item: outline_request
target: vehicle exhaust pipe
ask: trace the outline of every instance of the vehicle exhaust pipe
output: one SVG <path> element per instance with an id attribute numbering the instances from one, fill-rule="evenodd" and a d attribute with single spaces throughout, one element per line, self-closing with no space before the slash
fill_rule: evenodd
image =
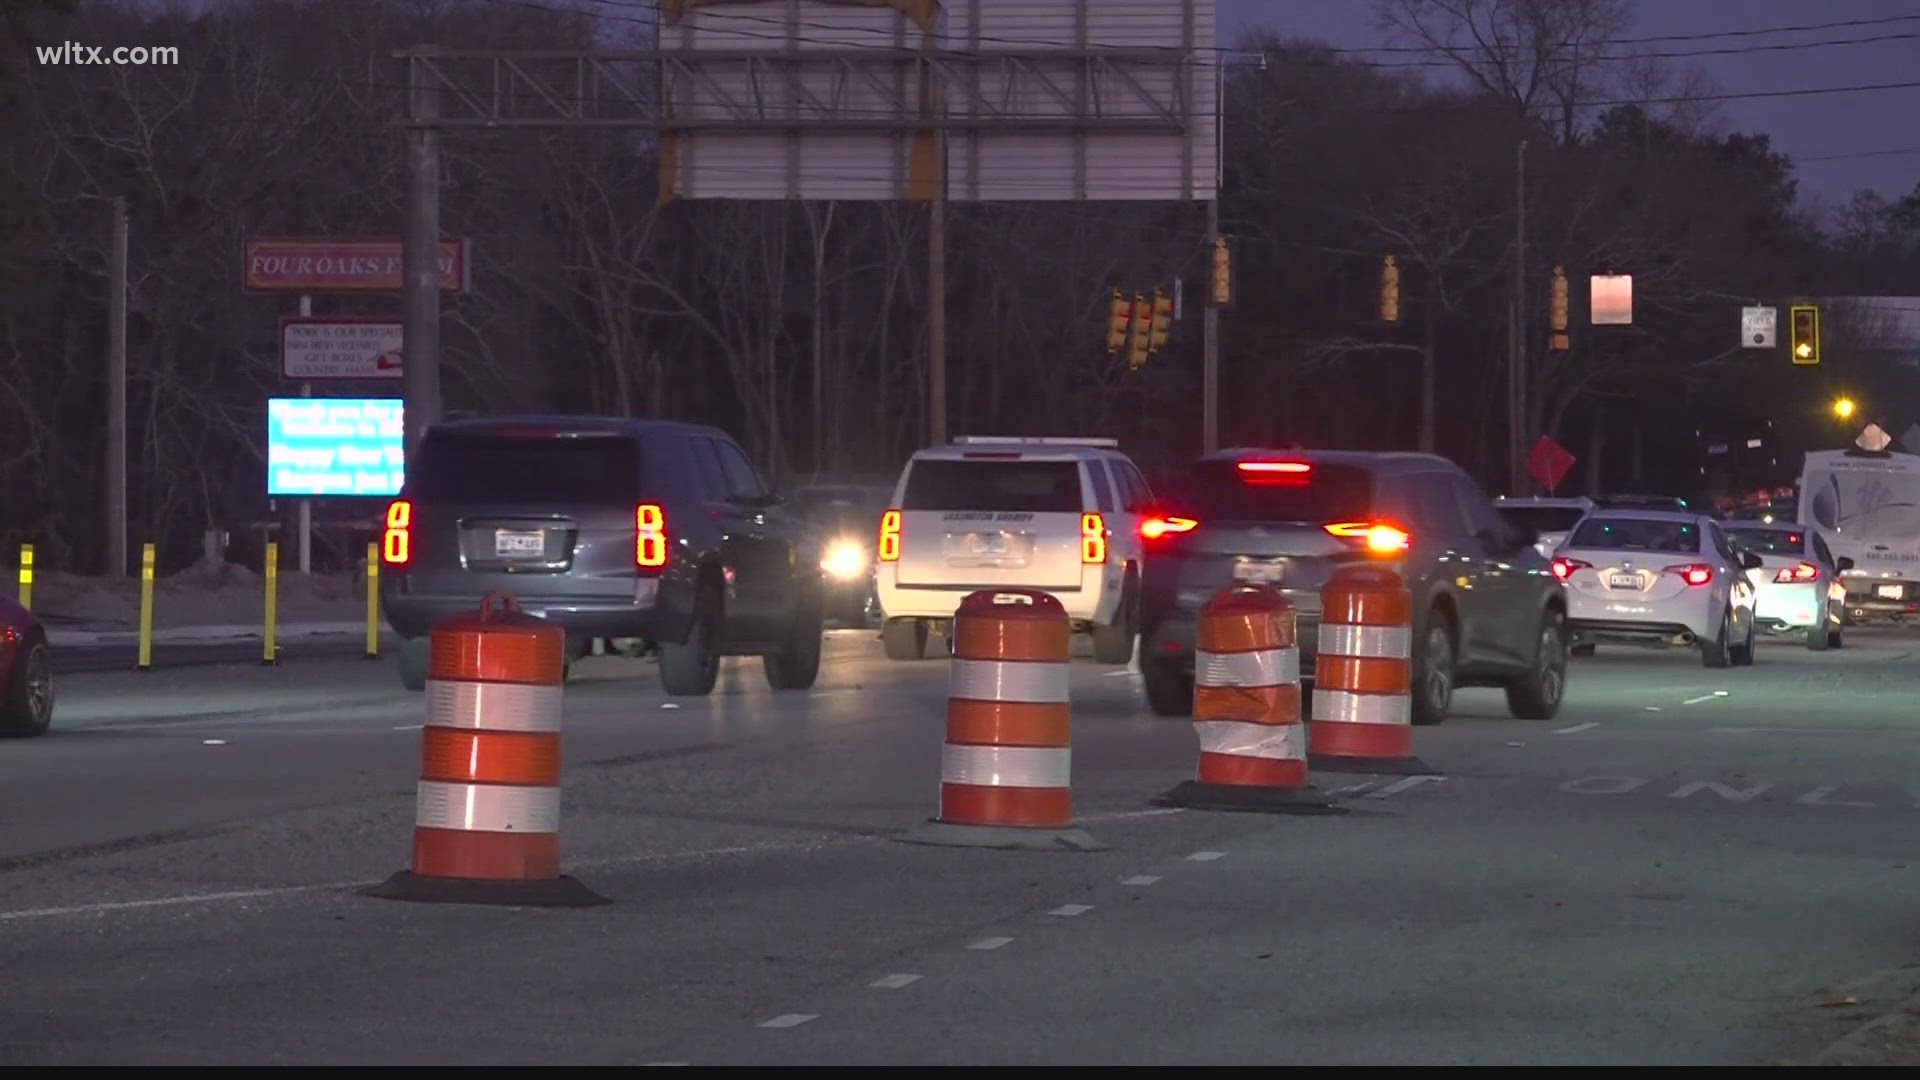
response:
<path id="1" fill-rule="evenodd" d="M 1677 646 L 1692 646 L 1696 641 L 1695 635 L 1688 631 L 1682 631 L 1669 639 L 1671 644 Z"/>

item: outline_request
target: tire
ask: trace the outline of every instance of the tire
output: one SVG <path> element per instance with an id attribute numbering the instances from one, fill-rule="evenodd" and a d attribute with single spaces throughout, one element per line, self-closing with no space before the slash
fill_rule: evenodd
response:
<path id="1" fill-rule="evenodd" d="M 0 736 L 15 738 L 38 737 L 49 731 L 55 703 L 55 690 L 50 649 L 43 636 L 36 631 L 22 641 L 21 651 L 15 657 L 12 674 L 4 699 L 0 699 Z"/>
<path id="2" fill-rule="evenodd" d="M 1726 668 L 1732 665 L 1732 648 L 1727 639 L 1730 632 L 1730 612 L 1724 612 L 1716 641 L 1709 643 L 1702 643 L 1701 652 L 1703 665 L 1708 668 Z"/>
<path id="3" fill-rule="evenodd" d="M 1806 640 L 1807 649 L 1814 652 L 1825 651 L 1834 644 L 1834 639 L 1838 636 L 1824 620 L 1808 628 Z"/>
<path id="4" fill-rule="evenodd" d="M 1411 718 L 1414 725 L 1428 726 L 1440 724 L 1448 718 L 1454 689 L 1455 659 L 1453 631 L 1447 619 L 1436 611 L 1428 613 L 1421 639 L 1425 646 L 1423 653 L 1413 664 L 1413 684 L 1411 688 Z"/>
<path id="5" fill-rule="evenodd" d="M 1090 632 L 1093 659 L 1097 663 L 1109 665 L 1127 664 L 1132 660 L 1139 622 L 1139 586 L 1136 578 L 1130 571 L 1125 580 L 1121 602 L 1115 616 L 1115 624 L 1111 626 L 1096 626 Z"/>
<path id="6" fill-rule="evenodd" d="M 1161 660 L 1143 659 L 1141 666 L 1142 681 L 1150 709 L 1157 717 L 1187 717 L 1192 715 L 1193 680 L 1172 663 Z"/>
<path id="7" fill-rule="evenodd" d="M 1525 720 L 1550 720 L 1557 715 L 1564 697 L 1569 657 L 1564 616 L 1557 612 L 1549 612 L 1543 617 L 1536 645 L 1536 653 L 1528 674 L 1506 686 L 1506 697 L 1511 716 Z"/>
<path id="8" fill-rule="evenodd" d="M 430 638 L 413 638 L 402 642 L 397 654 L 397 665 L 400 681 L 404 689 L 411 691 L 424 691 L 427 682 L 430 651 Z"/>
<path id="9" fill-rule="evenodd" d="M 799 614 L 788 630 L 787 639 L 779 651 L 763 657 L 764 674 L 770 687 L 775 690 L 807 690 L 815 684 L 820 666 L 824 628 L 818 608 Z"/>
<path id="10" fill-rule="evenodd" d="M 1755 625 L 1750 618 L 1749 625 L 1744 644 L 1729 647 L 1729 658 L 1734 666 L 1751 666 L 1755 659 L 1756 630 Z"/>
<path id="11" fill-rule="evenodd" d="M 716 685 L 721 657 L 715 648 L 714 615 L 704 600 L 697 607 L 686 641 L 679 644 L 663 643 L 659 649 L 659 670 L 663 688 L 669 696 L 708 696 Z"/>
<path id="12" fill-rule="evenodd" d="M 1592 643 L 1570 645 L 1569 652 L 1570 657 L 1584 658 L 1596 656 L 1597 646 Z"/>
<path id="13" fill-rule="evenodd" d="M 1844 638 L 1841 630 L 1837 629 L 1830 629 L 1828 637 L 1828 643 L 1830 648 L 1836 649 L 1844 647 Z"/>
<path id="14" fill-rule="evenodd" d="M 886 659 L 897 661 L 913 661 L 925 658 L 928 635 L 927 623 L 912 619 L 892 619 L 883 625 L 881 635 Z"/>

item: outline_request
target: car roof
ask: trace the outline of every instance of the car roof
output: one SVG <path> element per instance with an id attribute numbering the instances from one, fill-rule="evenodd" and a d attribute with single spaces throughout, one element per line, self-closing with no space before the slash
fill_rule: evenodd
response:
<path id="1" fill-rule="evenodd" d="M 1728 530 L 1751 531 L 1770 531 L 1786 533 L 1806 533 L 1810 531 L 1804 526 L 1790 522 L 1767 522 L 1751 519 L 1738 519 L 1722 522 L 1722 527 Z"/>
<path id="2" fill-rule="evenodd" d="M 974 460 L 979 461 L 1024 459 L 1038 461 L 1074 461 L 1126 456 L 1115 447 L 1033 442 L 1024 443 L 965 444 L 927 447 L 913 453 L 914 460 Z"/>
<path id="3" fill-rule="evenodd" d="M 1416 468 L 1457 471 L 1459 467 L 1446 458 L 1432 454 L 1403 451 L 1377 451 L 1280 448 L 1236 447 L 1221 450 L 1198 458 L 1195 463 L 1233 461 L 1250 458 L 1273 457 L 1316 464 L 1339 465 L 1361 468 L 1398 468 L 1402 471 L 1412 471 Z"/>
<path id="4" fill-rule="evenodd" d="M 1496 507 L 1506 506 L 1517 507 L 1578 508 L 1590 509 L 1595 506 L 1594 501 L 1586 497 L 1514 496 L 1499 495 L 1494 501 Z"/>
<path id="5" fill-rule="evenodd" d="M 1625 519 L 1697 524 L 1703 520 L 1712 520 L 1709 515 L 1691 511 L 1681 511 L 1650 508 L 1610 507 L 1593 510 L 1586 520 L 1614 520 Z"/>
<path id="6" fill-rule="evenodd" d="M 719 433 L 718 429 L 708 425 L 661 419 L 586 415 L 541 414 L 466 417 L 434 423 L 429 430 L 436 433 L 484 433 L 495 429 L 528 426 L 552 427 L 575 433 L 642 435 L 661 432 L 699 433 L 709 435 Z"/>

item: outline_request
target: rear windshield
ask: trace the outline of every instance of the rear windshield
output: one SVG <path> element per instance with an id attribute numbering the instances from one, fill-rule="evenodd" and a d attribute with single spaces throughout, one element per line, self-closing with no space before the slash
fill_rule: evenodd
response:
<path id="1" fill-rule="evenodd" d="M 1676 553 L 1693 553 L 1699 550 L 1699 531 L 1695 523 L 1664 520 L 1610 517 L 1589 519 L 1576 528 L 1567 542 L 1568 547 L 1589 549 L 1636 550 Z"/>
<path id="2" fill-rule="evenodd" d="M 1033 461 L 922 459 L 911 464 L 901 509 L 909 511 L 996 511 L 1038 513 L 1079 513 L 1084 509 L 1078 461 Z"/>
<path id="3" fill-rule="evenodd" d="M 1203 520 L 1320 524 L 1370 518 L 1373 495 L 1371 476 L 1365 469 L 1347 465 L 1314 464 L 1302 483 L 1247 483 L 1232 462 L 1202 462 L 1192 466 L 1187 475 L 1168 486 L 1166 501 L 1173 507 L 1186 510 Z"/>
<path id="4" fill-rule="evenodd" d="M 432 435 L 423 442 L 417 466 L 408 468 L 407 483 L 411 497 L 454 503 L 520 503 L 579 504 L 632 502 L 639 489 L 638 453 L 634 440 L 624 436 L 534 436 L 487 434 Z"/>
<path id="5" fill-rule="evenodd" d="M 1805 537 L 1803 532 L 1774 529 L 1753 529 L 1725 528 L 1726 533 L 1735 544 L 1757 554 L 1797 555 L 1803 552 Z"/>
<path id="6" fill-rule="evenodd" d="M 1501 515 L 1511 524 L 1525 526 L 1541 532 L 1563 532 L 1572 528 L 1587 512 L 1581 507 L 1504 506 L 1496 504 Z"/>

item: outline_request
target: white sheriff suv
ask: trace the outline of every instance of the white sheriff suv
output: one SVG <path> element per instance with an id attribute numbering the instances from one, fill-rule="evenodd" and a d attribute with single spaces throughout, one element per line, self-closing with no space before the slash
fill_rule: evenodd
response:
<path id="1" fill-rule="evenodd" d="M 962 599 L 973 591 L 1001 588 L 1031 589 L 1051 594 L 1065 606 L 1076 630 L 1090 634 L 1095 661 L 1118 665 L 1131 659 L 1140 618 L 1141 524 L 1153 497 L 1141 472 L 1112 439 L 971 436 L 917 452 L 907 464 L 880 525 L 876 549 L 876 581 L 886 656 L 897 661 L 923 658 L 930 630 L 951 639 L 951 621 Z"/>

